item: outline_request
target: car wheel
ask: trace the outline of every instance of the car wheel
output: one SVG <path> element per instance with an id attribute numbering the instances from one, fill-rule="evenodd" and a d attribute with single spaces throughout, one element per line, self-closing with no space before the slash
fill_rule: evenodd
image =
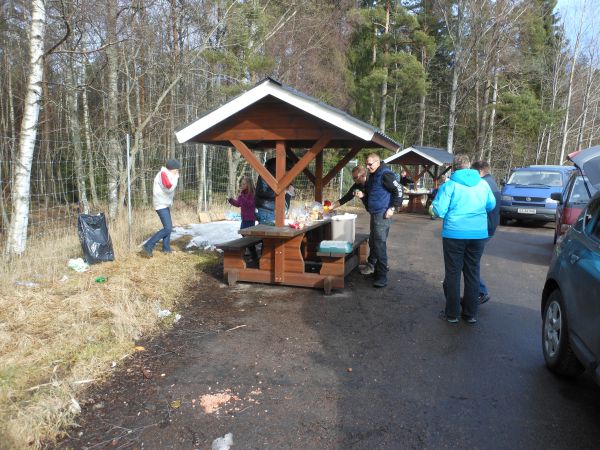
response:
<path id="1" fill-rule="evenodd" d="M 554 373 L 564 376 L 573 377 L 582 373 L 585 369 L 577 359 L 570 346 L 568 324 L 565 312 L 563 297 L 559 289 L 553 291 L 549 297 L 544 309 L 542 331 L 542 344 L 544 357 L 547 367 Z"/>
<path id="2" fill-rule="evenodd" d="M 506 226 L 507 224 L 508 226 L 508 218 L 504 217 L 501 216 L 500 219 L 500 225 Z"/>

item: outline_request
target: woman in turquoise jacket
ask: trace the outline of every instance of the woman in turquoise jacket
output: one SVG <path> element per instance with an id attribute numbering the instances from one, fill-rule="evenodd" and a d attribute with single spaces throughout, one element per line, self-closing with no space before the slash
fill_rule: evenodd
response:
<path id="1" fill-rule="evenodd" d="M 441 186 L 432 205 L 433 214 L 443 219 L 442 233 L 445 271 L 444 288 L 446 299 L 446 306 L 439 316 L 451 323 L 457 323 L 460 315 L 470 324 L 476 323 L 479 289 L 479 269 L 480 261 L 488 235 L 487 213 L 495 208 L 496 200 L 487 182 L 481 179 L 478 172 L 470 168 L 470 161 L 467 155 L 455 155 L 453 163 L 453 173 L 448 181 Z M 464 278 L 464 299 L 461 312 L 460 285 L 462 271 Z"/>

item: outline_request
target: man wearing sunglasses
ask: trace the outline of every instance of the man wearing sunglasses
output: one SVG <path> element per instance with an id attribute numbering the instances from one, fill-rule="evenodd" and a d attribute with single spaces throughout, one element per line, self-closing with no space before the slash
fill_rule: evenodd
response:
<path id="1" fill-rule="evenodd" d="M 368 209 L 367 204 L 366 186 L 367 178 L 367 172 L 364 166 L 358 165 L 352 169 L 352 176 L 354 183 L 346 194 L 332 205 L 331 210 L 333 210 L 348 202 L 355 197 L 360 198 L 365 208 Z M 371 245 L 373 241 L 369 240 L 369 254 L 367 262 L 364 266 L 360 266 L 361 273 L 365 275 L 372 274 L 377 260 L 375 256 L 375 252 Z"/>
<path id="2" fill-rule="evenodd" d="M 354 183 L 346 194 L 333 204 L 330 208 L 333 210 L 350 201 L 356 196 L 359 191 L 365 194 L 365 187 L 367 179 L 367 174 L 366 170 L 364 166 L 359 165 L 354 167 L 352 171 L 352 176 Z M 363 204 L 367 209 L 367 197 L 363 195 L 364 196 L 360 198 Z"/>
<path id="3" fill-rule="evenodd" d="M 382 162 L 377 154 L 372 153 L 367 156 L 366 164 L 369 175 L 365 187 L 366 195 L 361 192 L 357 193 L 358 198 L 367 197 L 366 207 L 371 217 L 369 243 L 371 252 L 369 258 L 366 269 L 360 271 L 364 274 L 375 273 L 375 279 L 373 286 L 383 289 L 387 284 L 388 260 L 386 243 L 393 214 L 396 207 L 401 206 L 402 200 L 402 189 L 393 172 Z"/>

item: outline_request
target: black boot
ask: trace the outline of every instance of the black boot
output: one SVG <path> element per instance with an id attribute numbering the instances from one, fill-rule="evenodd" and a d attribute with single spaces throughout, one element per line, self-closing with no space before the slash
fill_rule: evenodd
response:
<path id="1" fill-rule="evenodd" d="M 383 272 L 376 272 L 375 275 L 375 280 L 373 284 L 374 287 L 381 288 L 386 287 L 387 283 L 387 274 Z"/>

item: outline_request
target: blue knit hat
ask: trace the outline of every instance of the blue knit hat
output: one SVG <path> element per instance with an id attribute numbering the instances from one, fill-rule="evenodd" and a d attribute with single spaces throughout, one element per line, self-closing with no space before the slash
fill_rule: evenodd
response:
<path id="1" fill-rule="evenodd" d="M 181 169 L 181 165 L 179 161 L 176 159 L 168 159 L 166 163 L 166 168 L 170 170 L 174 170 L 177 169 L 177 170 Z"/>

